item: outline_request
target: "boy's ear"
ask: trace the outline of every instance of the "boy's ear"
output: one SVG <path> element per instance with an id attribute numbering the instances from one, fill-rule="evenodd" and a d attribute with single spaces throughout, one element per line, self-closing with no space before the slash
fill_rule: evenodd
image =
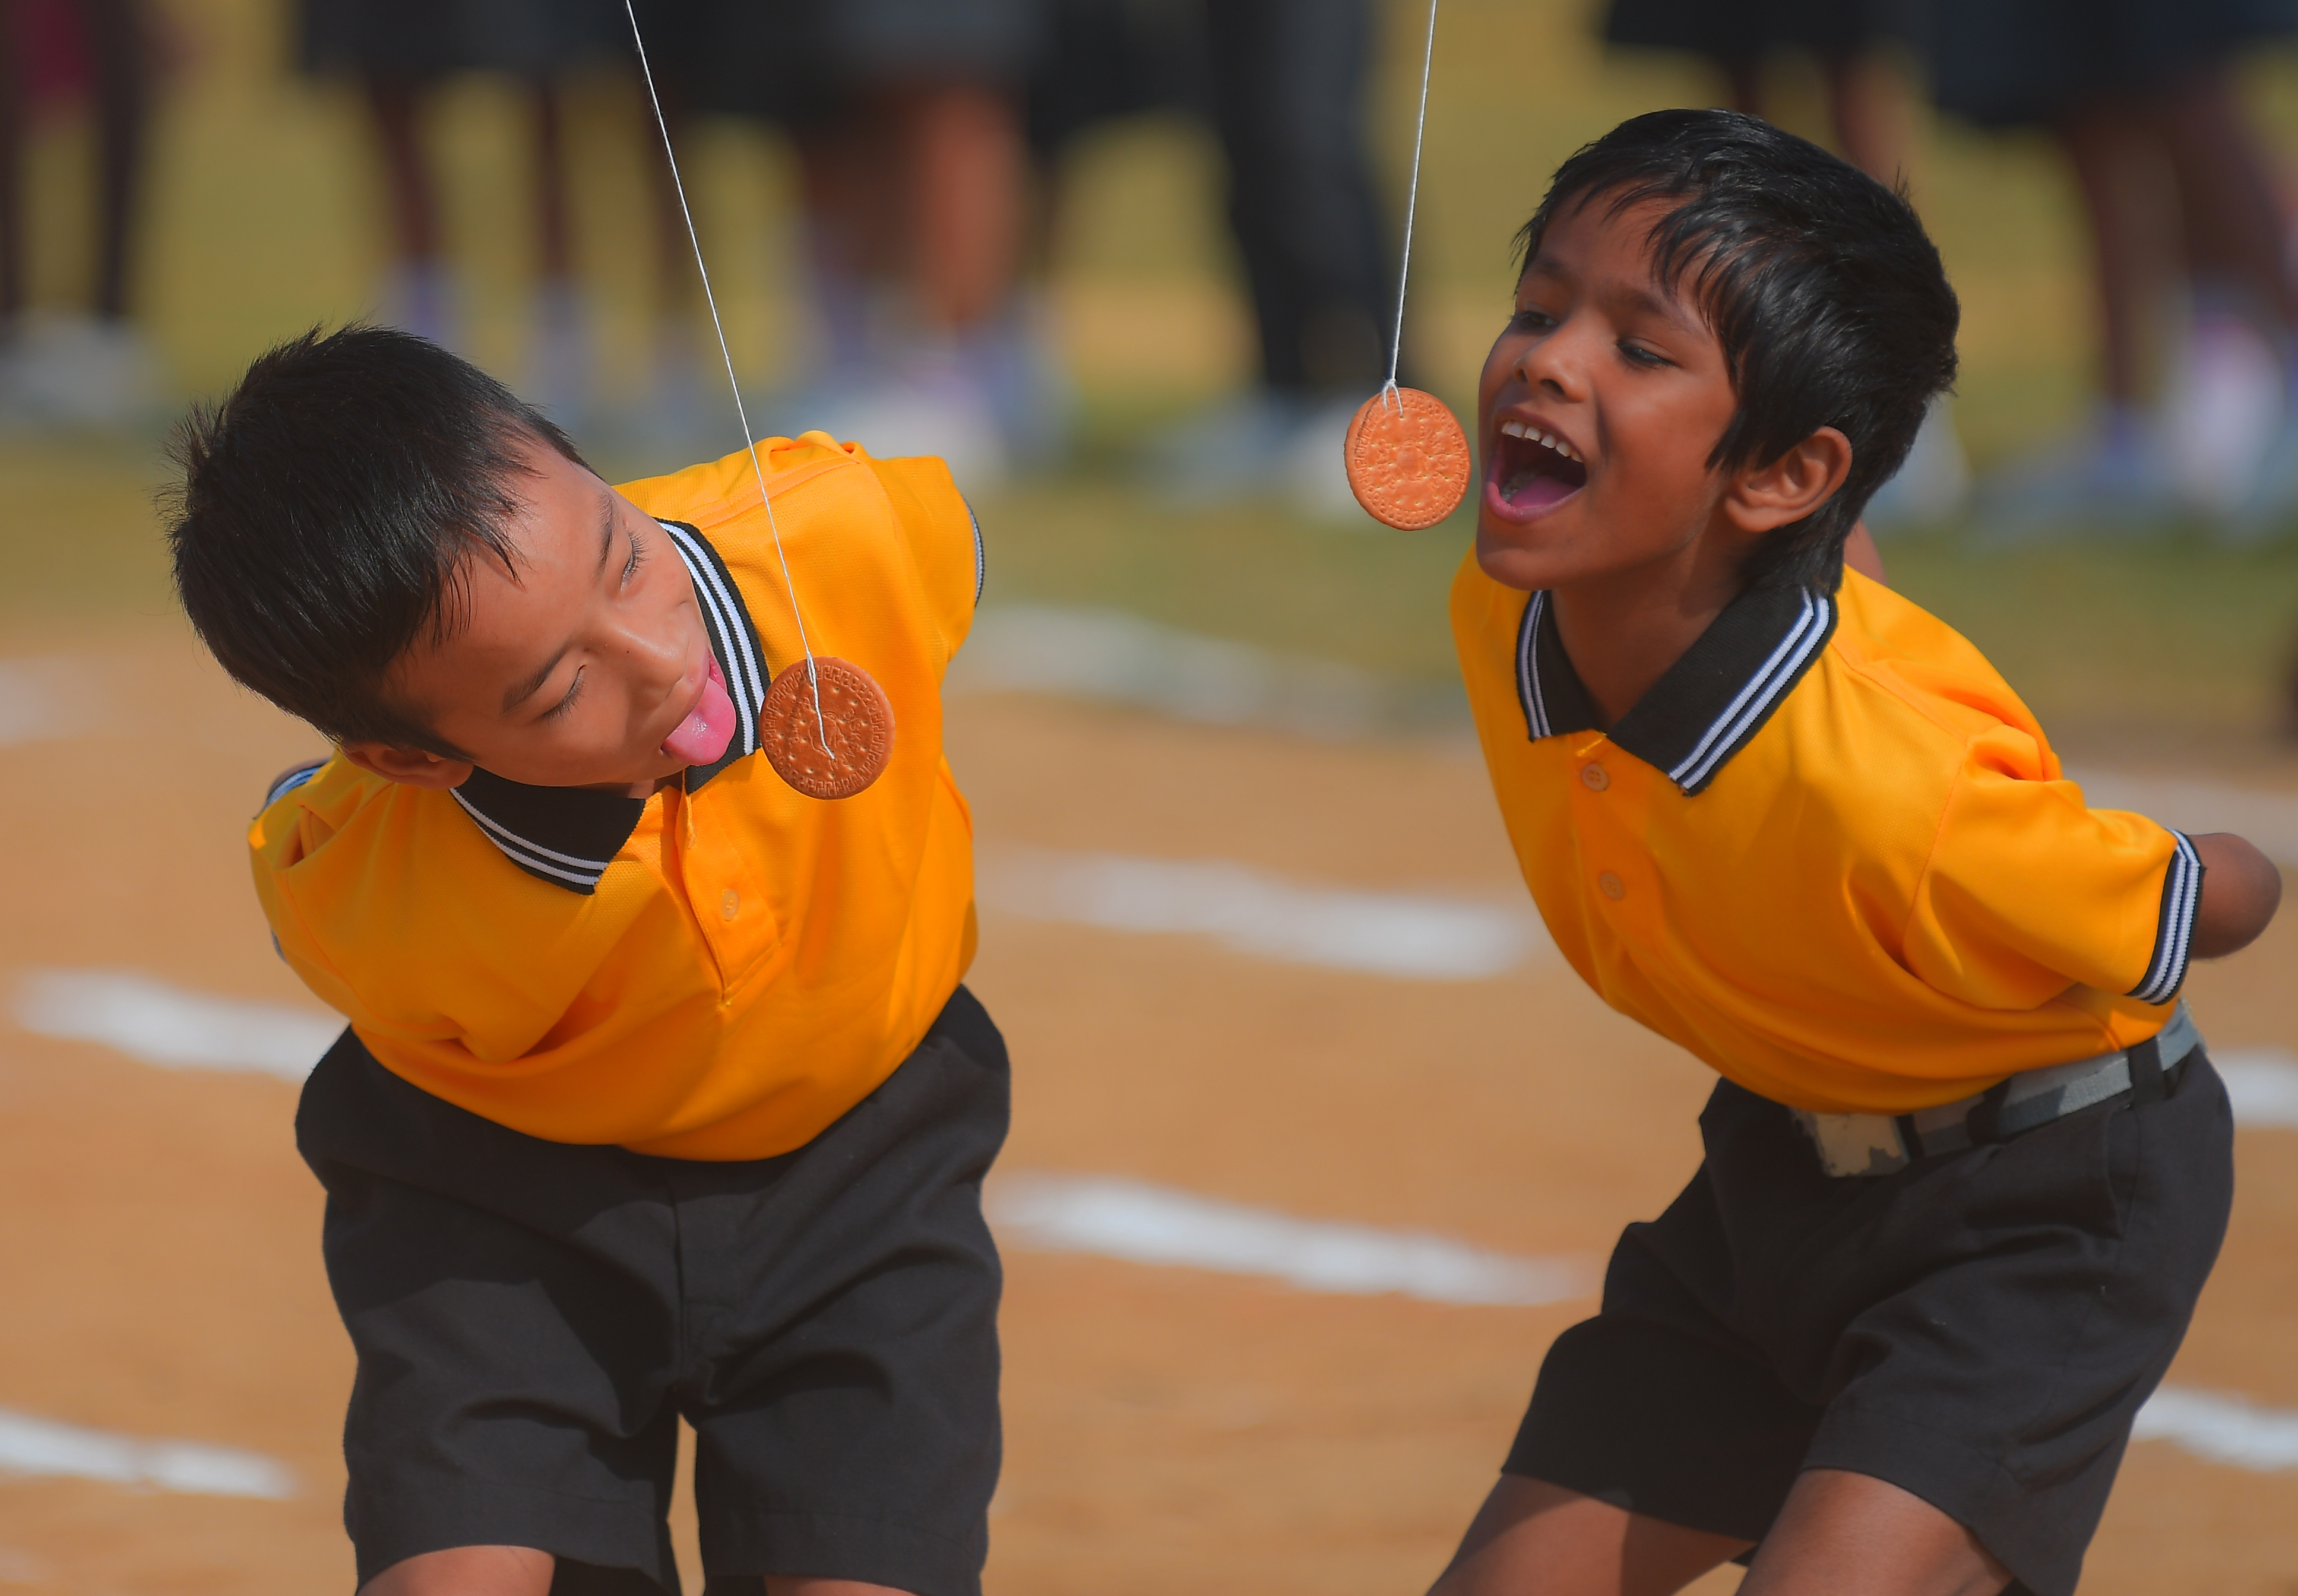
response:
<path id="1" fill-rule="evenodd" d="M 373 740 L 346 742 L 341 746 L 344 757 L 358 767 L 391 781 L 432 790 L 447 790 L 459 786 L 472 775 L 475 766 L 468 761 L 448 759 L 421 749 L 397 748 Z"/>
<path id="2" fill-rule="evenodd" d="M 1722 504 L 1733 525 L 1745 533 L 1760 533 L 1798 521 L 1819 509 L 1845 482 L 1852 461 L 1852 449 L 1846 434 L 1832 426 L 1820 428 L 1768 464 L 1746 472 L 1727 488 Z"/>

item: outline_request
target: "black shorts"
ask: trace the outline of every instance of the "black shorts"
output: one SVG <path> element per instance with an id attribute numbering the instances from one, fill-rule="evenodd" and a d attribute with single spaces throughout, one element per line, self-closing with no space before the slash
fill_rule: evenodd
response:
<path id="1" fill-rule="evenodd" d="M 1889 1176 L 1831 1178 L 1790 1112 L 1725 1081 L 1700 1116 L 1706 1158 L 1699 1175 L 1657 1221 L 1629 1226 L 1612 1256 L 1599 1315 L 1566 1331 L 1550 1349 L 1504 1472 L 1539 1478 L 1677 1525 L 1760 1542 L 1803 1468 L 1844 1469 L 1895 1483 L 1960 1521 L 2037 1596 L 2071 1593 L 2138 1410 L 2168 1369 L 2224 1234 L 2232 1195 L 2232 1122 L 2224 1087 L 2199 1047 L 2170 1079 L 2169 1096 L 2133 1107 L 2127 1096 L 1999 1143 L 1921 1160 Z"/>
<path id="2" fill-rule="evenodd" d="M 879 1088 L 801 1150 L 741 1163 L 690 1162 L 533 1139 L 442 1102 L 392 1075 L 347 1031 L 316 1068 L 296 1121 L 300 1149 L 327 1190 L 323 1245 L 330 1281 L 359 1360 L 346 1426 L 347 1517 L 362 1582 L 410 1555 L 471 1543 L 527 1545 L 561 1559 L 554 1596 L 653 1596 L 679 1588 L 665 1525 L 680 1415 L 698 1431 L 696 1496 L 709 1592 L 758 1592 L 765 1574 L 854 1578 L 931 1596 L 977 1596 L 1000 1456 L 996 1325 L 1001 1270 L 980 1207 L 980 1185 L 1007 1129 L 1008 1066 L 1001 1038 L 978 1002 L 961 987 L 916 1050 Z"/>

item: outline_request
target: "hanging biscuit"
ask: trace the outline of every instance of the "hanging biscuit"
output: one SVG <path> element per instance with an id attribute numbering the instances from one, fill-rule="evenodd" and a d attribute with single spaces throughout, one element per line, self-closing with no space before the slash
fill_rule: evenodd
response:
<path id="1" fill-rule="evenodd" d="M 1344 446 L 1346 471 L 1351 489 L 1366 511 L 1387 525 L 1402 530 L 1418 530 L 1436 525 L 1453 513 L 1466 494 L 1471 475 L 1471 456 L 1464 430 L 1445 405 L 1430 394 L 1412 388 L 1385 387 L 1359 409 L 1349 427 Z"/>
<path id="2" fill-rule="evenodd" d="M 1378 521 L 1403 531 L 1433 526 L 1450 516 L 1465 497 L 1472 473 L 1469 448 L 1462 427 L 1440 400 L 1397 382 L 1435 39 L 1438 0 L 1430 0 L 1387 379 L 1382 388 L 1354 414 L 1344 443 L 1344 463 L 1351 489 L 1361 506 Z"/>
<path id="3" fill-rule="evenodd" d="M 771 766 L 791 788 L 813 798 L 835 799 L 852 796 L 869 787 L 885 769 L 893 746 L 895 726 L 892 705 L 880 685 L 863 668 L 837 657 L 814 656 L 812 680 L 805 659 L 792 664 L 772 681 L 759 714 L 761 749 Z"/>

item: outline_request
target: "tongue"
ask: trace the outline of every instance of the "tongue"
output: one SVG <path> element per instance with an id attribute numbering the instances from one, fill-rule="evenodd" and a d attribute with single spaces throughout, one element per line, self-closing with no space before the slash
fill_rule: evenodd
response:
<path id="1" fill-rule="evenodd" d="M 1542 509 L 1556 504 L 1577 491 L 1577 487 L 1554 476 L 1527 470 L 1518 472 L 1503 486 L 1502 496 L 1511 505 L 1530 509 Z"/>
<path id="2" fill-rule="evenodd" d="M 723 756 L 735 732 L 736 715 L 715 658 L 710 664 L 701 697 L 693 712 L 661 743 L 662 752 L 687 765 L 708 765 Z"/>

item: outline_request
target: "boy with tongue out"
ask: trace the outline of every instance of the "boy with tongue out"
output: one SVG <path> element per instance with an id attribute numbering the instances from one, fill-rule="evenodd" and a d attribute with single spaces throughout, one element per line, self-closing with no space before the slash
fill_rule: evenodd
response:
<path id="1" fill-rule="evenodd" d="M 665 1592 L 677 1589 L 665 1521 L 682 1417 L 693 1427 L 703 1558 L 712 1592 L 976 1596 L 998 1461 L 996 1263 L 979 1192 L 1006 1127 L 1006 1058 L 996 1027 L 960 982 L 974 948 L 969 817 L 942 757 L 938 682 L 970 625 L 982 571 L 976 525 L 938 460 L 878 460 L 816 433 L 618 489 L 601 481 L 550 422 L 456 357 L 405 334 L 357 327 L 276 348 L 179 437 L 183 480 L 171 536 L 185 608 L 225 668 L 336 744 L 277 782 L 249 834 L 257 889 L 283 957 L 350 1025 L 310 1077 L 297 1121 L 298 1146 L 327 1189 L 324 1254 L 359 1365 L 345 1433 L 348 1524 L 368 1596 Z M 804 665 L 790 580 L 814 651 L 866 670 L 890 702 L 897 735 L 875 783 L 836 803 L 794 791 L 758 753 L 768 679 Z"/>
<path id="2" fill-rule="evenodd" d="M 2071 1591 L 2137 1413 L 2176 1351 L 2223 1233 L 2230 1195 L 2230 1114 L 2179 988 L 2190 958 L 2231 954 L 2260 934 L 2278 902 L 2279 875 L 2249 843 L 2087 807 L 2026 707 L 1969 643 L 1888 588 L 1856 520 L 1954 374 L 1957 304 L 1906 202 L 1814 146 L 1734 112 L 1667 111 L 1628 121 L 1566 162 L 1526 230 L 1514 312 L 1484 368 L 1477 417 L 1486 468 L 1475 545 L 1453 587 L 1452 622 L 1487 765 L 1525 879 L 1561 951 L 1605 1000 L 1716 1070 L 1699 1172 L 1658 1220 L 1630 1226 L 1613 1253 L 1600 1311 L 1554 1342 L 1502 1473 L 1435 1588 L 1438 1596 L 1661 1593 L 1752 1553 L 1742 1595 Z"/>

